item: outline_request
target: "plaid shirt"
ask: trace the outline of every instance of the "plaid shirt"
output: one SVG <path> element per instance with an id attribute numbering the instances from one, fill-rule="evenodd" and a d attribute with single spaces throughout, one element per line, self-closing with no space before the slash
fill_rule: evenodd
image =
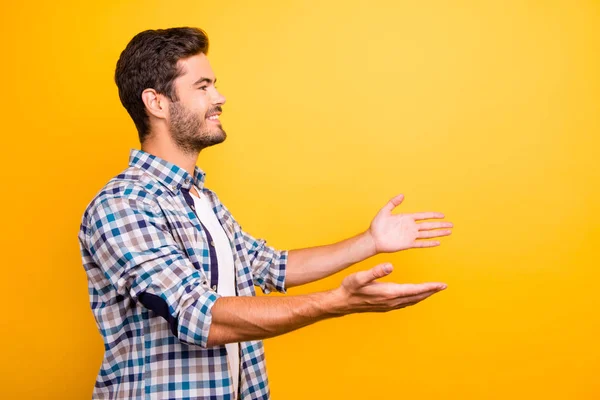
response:
<path id="1" fill-rule="evenodd" d="M 225 346 L 206 347 L 212 318 L 211 307 L 220 296 L 210 284 L 216 261 L 207 232 L 186 200 L 192 185 L 210 199 L 214 210 L 230 242 L 234 258 L 238 296 L 255 296 L 254 285 L 259 286 L 266 293 L 276 290 L 285 294 L 285 273 L 288 251 L 278 251 L 245 233 L 213 192 L 203 187 L 205 174 L 196 166 L 193 177 L 184 169 L 143 151 L 131 150 L 128 168 L 110 181 L 90 203 L 84 213 L 79 234 L 80 247 L 88 282 L 91 307 L 104 342 L 105 356 L 94 389 L 93 398 L 121 399 L 236 399 Z M 270 398 L 262 341 L 240 342 L 240 366 L 239 399 L 266 399 Z"/>

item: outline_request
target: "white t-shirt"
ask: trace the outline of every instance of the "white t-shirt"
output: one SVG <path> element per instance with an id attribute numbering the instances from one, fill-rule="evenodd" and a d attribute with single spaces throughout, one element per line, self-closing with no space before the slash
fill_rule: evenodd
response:
<path id="1" fill-rule="evenodd" d="M 214 242 L 217 255 L 219 276 L 217 293 L 223 296 L 236 296 L 236 291 L 235 272 L 233 254 L 229 240 L 224 231 L 213 210 L 210 202 L 207 197 L 203 195 L 199 198 L 190 191 L 194 202 L 197 215 L 200 220 L 209 232 Z M 228 361 L 232 375 L 235 394 L 238 390 L 238 385 L 240 364 L 239 343 L 226 343 Z"/>

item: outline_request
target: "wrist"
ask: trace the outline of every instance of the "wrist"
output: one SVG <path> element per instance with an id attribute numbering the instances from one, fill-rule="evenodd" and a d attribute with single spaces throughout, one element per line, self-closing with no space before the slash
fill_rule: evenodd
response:
<path id="1" fill-rule="evenodd" d="M 329 317 L 337 317 L 345 315 L 350 313 L 348 305 L 348 297 L 345 291 L 342 287 L 338 287 L 338 288 L 324 292 L 324 296 L 323 301 L 325 313 L 327 313 Z"/>
<path id="2" fill-rule="evenodd" d="M 360 241 L 364 244 L 360 247 L 363 247 L 365 249 L 366 255 L 363 259 L 369 258 L 378 254 L 377 247 L 374 239 L 371 233 L 370 229 L 368 229 L 360 235 Z"/>

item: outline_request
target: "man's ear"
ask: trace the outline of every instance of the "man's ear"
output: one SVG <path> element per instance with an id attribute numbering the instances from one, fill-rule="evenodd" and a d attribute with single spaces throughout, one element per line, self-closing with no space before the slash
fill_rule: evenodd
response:
<path id="1" fill-rule="evenodd" d="M 153 89 L 145 89 L 142 94 L 142 101 L 143 101 L 148 113 L 155 117 L 163 119 L 167 118 L 168 105 L 168 101 L 165 96 L 158 93 Z"/>

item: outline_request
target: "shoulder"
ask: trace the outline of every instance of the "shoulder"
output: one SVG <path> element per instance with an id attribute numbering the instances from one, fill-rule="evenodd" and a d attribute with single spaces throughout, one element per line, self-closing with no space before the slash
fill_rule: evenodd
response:
<path id="1" fill-rule="evenodd" d="M 93 219 L 101 214 L 106 217 L 106 213 L 137 210 L 149 213 L 159 213 L 158 197 L 164 193 L 164 187 L 150 175 L 138 168 L 130 167 L 108 181 L 105 185 L 94 197 L 87 206 L 83 214 L 80 230 L 85 233 Z"/>

